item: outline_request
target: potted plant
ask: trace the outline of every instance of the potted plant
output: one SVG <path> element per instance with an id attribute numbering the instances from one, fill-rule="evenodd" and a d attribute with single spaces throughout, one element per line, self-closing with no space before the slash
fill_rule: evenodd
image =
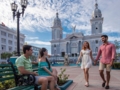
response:
<path id="1" fill-rule="evenodd" d="M 73 82 L 73 80 L 68 80 L 69 75 L 67 74 L 65 74 L 66 69 L 61 68 L 60 71 L 61 69 L 61 71 L 58 77 L 59 79 L 58 84 L 61 89 L 62 90 L 66 90 L 66 88 L 68 88 Z"/>

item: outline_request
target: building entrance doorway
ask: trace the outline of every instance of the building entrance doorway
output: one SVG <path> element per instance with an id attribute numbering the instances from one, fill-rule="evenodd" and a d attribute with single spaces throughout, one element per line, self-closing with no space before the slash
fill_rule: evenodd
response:
<path id="1" fill-rule="evenodd" d="M 61 52 L 61 56 L 64 57 L 65 56 L 65 52 Z"/>

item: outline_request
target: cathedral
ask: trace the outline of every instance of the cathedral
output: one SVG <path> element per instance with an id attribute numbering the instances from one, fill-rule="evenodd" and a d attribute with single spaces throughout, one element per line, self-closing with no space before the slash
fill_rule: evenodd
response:
<path id="1" fill-rule="evenodd" d="M 71 34 L 67 34 L 65 38 L 63 38 L 63 31 L 60 18 L 59 17 L 58 13 L 56 13 L 56 18 L 54 20 L 53 26 L 51 27 L 52 31 L 52 40 L 50 41 L 51 43 L 51 54 L 54 56 L 64 56 L 66 54 L 69 56 L 74 56 L 74 57 L 79 55 L 81 48 L 82 50 L 82 45 L 84 41 L 88 41 L 90 44 L 91 49 L 93 53 L 93 56 L 97 56 L 96 55 L 98 51 L 99 46 L 103 43 L 101 41 L 102 29 L 103 19 L 101 11 L 98 7 L 97 1 L 95 4 L 95 8 L 92 14 L 92 18 L 90 19 L 91 27 L 91 35 L 86 35 L 86 37 L 83 33 L 79 32 L 75 32 L 75 26 L 74 28 L 74 32 Z"/>

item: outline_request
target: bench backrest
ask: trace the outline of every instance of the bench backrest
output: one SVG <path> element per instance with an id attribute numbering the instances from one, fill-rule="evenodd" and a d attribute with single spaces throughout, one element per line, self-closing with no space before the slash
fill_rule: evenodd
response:
<path id="1" fill-rule="evenodd" d="M 4 82 L 5 80 L 14 79 L 14 76 L 13 69 L 12 69 L 10 64 L 0 64 L 0 82 Z M 16 70 L 17 72 L 17 68 L 14 66 Z"/>
<path id="2" fill-rule="evenodd" d="M 15 86 L 16 84 L 16 82 L 14 78 L 15 78 L 13 70 L 10 64 L 0 64 L 0 81 L 2 84 L 6 89 L 12 87 L 10 86 Z M 15 65 L 14 67 L 17 73 L 17 69 Z M 8 86 L 5 86 L 6 85 Z"/>
<path id="3" fill-rule="evenodd" d="M 13 79 L 14 79 L 14 75 L 13 68 L 12 69 L 11 64 L 0 64 L 0 82 L 2 82 L 6 80 Z M 33 65 L 33 70 L 37 72 L 38 70 L 38 65 Z M 18 71 L 16 66 L 14 65 L 13 65 L 15 69 L 16 74 L 18 74 Z"/>

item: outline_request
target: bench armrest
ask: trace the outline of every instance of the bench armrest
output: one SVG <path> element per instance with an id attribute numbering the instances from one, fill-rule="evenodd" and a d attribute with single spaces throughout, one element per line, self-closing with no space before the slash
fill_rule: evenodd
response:
<path id="1" fill-rule="evenodd" d="M 17 85 L 19 86 L 24 85 L 34 85 L 35 83 L 35 76 L 31 74 L 24 74 L 22 75 L 17 75 L 17 83 L 18 81 Z"/>

